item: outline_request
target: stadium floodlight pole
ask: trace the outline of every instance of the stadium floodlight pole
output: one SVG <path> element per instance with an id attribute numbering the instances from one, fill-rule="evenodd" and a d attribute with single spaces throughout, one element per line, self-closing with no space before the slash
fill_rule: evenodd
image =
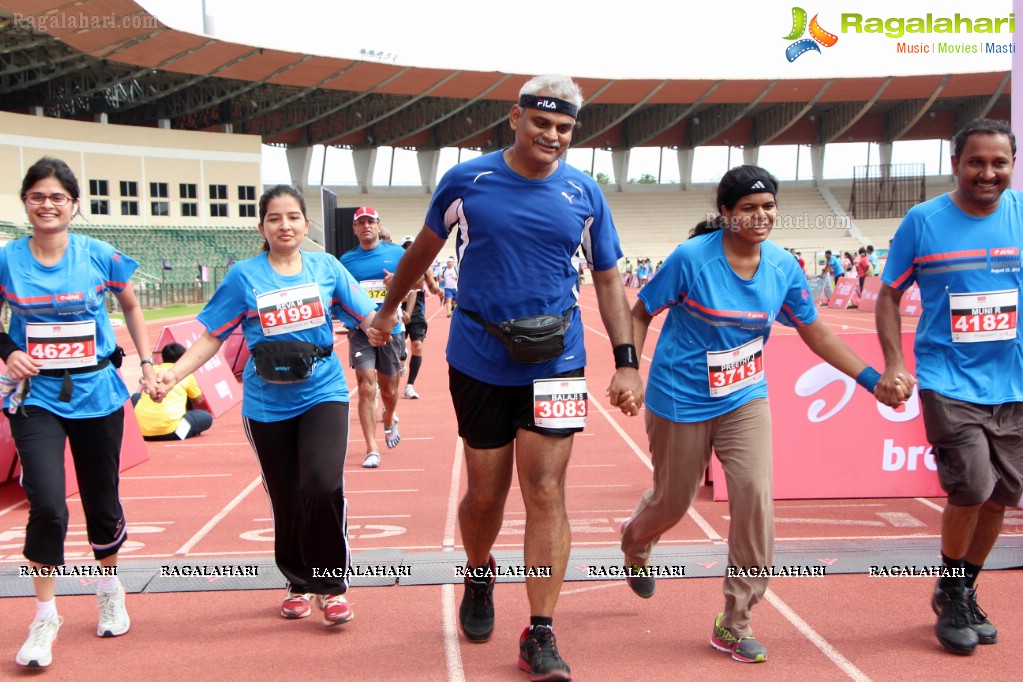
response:
<path id="1" fill-rule="evenodd" d="M 214 33 L 215 25 L 213 16 L 207 13 L 206 0 L 202 0 L 201 7 L 202 17 L 203 33 L 208 36 L 213 37 Z"/>

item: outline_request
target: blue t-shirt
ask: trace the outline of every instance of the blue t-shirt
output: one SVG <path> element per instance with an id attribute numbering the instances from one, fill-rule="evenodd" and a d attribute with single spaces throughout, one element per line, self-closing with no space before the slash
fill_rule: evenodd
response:
<path id="1" fill-rule="evenodd" d="M 366 250 L 359 245 L 341 255 L 340 262 L 364 288 L 375 302 L 378 308 L 382 304 L 386 291 L 383 282 L 385 275 L 385 270 L 389 273 L 394 273 L 400 260 L 406 251 L 399 246 L 392 243 L 380 241 L 374 249 Z M 404 326 L 399 315 L 398 322 L 391 332 L 395 334 L 403 332 Z"/>
<path id="2" fill-rule="evenodd" d="M 123 291 L 138 266 L 137 262 L 106 243 L 83 235 L 68 233 L 68 247 L 61 261 L 52 266 L 44 266 L 30 253 L 29 236 L 9 243 L 0 252 L 0 302 L 6 300 L 12 312 L 9 331 L 12 340 L 38 360 L 75 362 L 74 358 L 95 357 L 94 365 L 114 352 L 116 341 L 105 306 L 104 293 Z M 39 406 L 65 418 L 90 418 L 107 416 L 122 406 L 130 395 L 116 369 L 109 364 L 101 370 L 71 375 L 75 386 L 69 403 L 58 400 L 63 378 L 40 375 L 33 377 L 25 404 Z M 34 341 L 32 349 L 27 346 L 27 332 L 31 328 Z M 9 406 L 9 396 L 4 405 Z"/>
<path id="3" fill-rule="evenodd" d="M 492 322 L 539 315 L 571 313 L 571 325 L 566 332 L 564 353 L 557 359 L 529 365 L 512 361 L 500 340 L 490 335 L 479 323 L 458 312 L 453 316 L 446 358 L 452 367 L 478 380 L 495 385 L 523 386 L 537 379 L 585 367 L 582 323 L 578 309 L 578 274 L 571 260 L 580 247 L 591 269 L 599 271 L 615 268 L 622 255 L 618 236 L 601 189 L 591 177 L 561 161 L 553 174 L 540 180 L 528 179 L 514 172 L 504 161 L 502 150 L 458 164 L 446 173 L 433 194 L 425 225 L 443 239 L 456 232 L 456 251 L 459 259 L 458 310 L 469 310 Z"/>
<path id="4" fill-rule="evenodd" d="M 844 275 L 844 271 L 841 262 L 837 256 L 833 254 L 828 262 L 831 266 L 831 271 L 830 276 L 834 279 Z"/>
<path id="5" fill-rule="evenodd" d="M 916 373 L 920 388 L 933 390 L 952 399 L 987 405 L 1023 401 L 1023 351 L 1017 317 L 1021 275 L 1021 249 L 1023 245 L 1023 193 L 1007 189 L 993 215 L 977 218 L 963 213 L 946 194 L 910 208 L 893 239 L 881 281 L 903 292 L 915 281 L 920 287 L 922 312 L 915 339 Z"/>
<path id="6" fill-rule="evenodd" d="M 725 414 L 756 398 L 768 396 L 763 371 L 766 355 L 763 351 L 775 319 L 788 326 L 806 326 L 818 318 L 805 275 L 791 254 L 769 241 L 761 244 L 761 263 L 750 280 L 742 279 L 729 265 L 723 247 L 723 229 L 690 239 L 677 247 L 638 296 L 651 316 L 668 309 L 648 375 L 645 404 L 654 413 L 673 422 L 700 422 Z"/>
<path id="7" fill-rule="evenodd" d="M 302 251 L 303 268 L 299 274 L 288 276 L 279 274 L 270 266 L 266 253 L 234 264 L 197 319 L 210 334 L 224 341 L 240 323 L 247 347 L 251 349 L 262 341 L 302 341 L 312 343 L 321 348 L 332 348 L 334 341 L 330 313 L 353 328 L 375 309 L 374 302 L 332 255 Z M 341 363 L 335 354 L 317 362 L 311 377 L 304 382 L 289 384 L 268 383 L 256 376 L 251 358 L 244 368 L 242 415 L 265 423 L 293 418 L 321 402 L 348 402 L 348 391 Z"/>

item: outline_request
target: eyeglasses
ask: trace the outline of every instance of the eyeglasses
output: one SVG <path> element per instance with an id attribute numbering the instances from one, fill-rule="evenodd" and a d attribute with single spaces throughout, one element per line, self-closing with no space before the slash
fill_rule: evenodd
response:
<path id="1" fill-rule="evenodd" d="M 24 195 L 23 198 L 29 205 L 41 205 L 45 203 L 47 199 L 55 206 L 62 206 L 68 204 L 73 198 L 63 193 L 58 193 L 48 194 L 35 192 Z"/>

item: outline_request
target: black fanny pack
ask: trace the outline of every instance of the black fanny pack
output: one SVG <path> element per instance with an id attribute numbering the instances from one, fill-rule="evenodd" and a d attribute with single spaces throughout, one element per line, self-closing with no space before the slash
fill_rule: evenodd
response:
<path id="1" fill-rule="evenodd" d="M 296 341 L 260 342 L 250 349 L 256 375 L 267 383 L 284 384 L 304 382 L 311 377 L 316 363 L 321 359 L 328 357 L 333 353 L 333 348 L 321 348 L 311 343 Z"/>
<path id="2" fill-rule="evenodd" d="M 100 370 L 112 364 L 116 368 L 120 368 L 125 354 L 124 350 L 119 346 L 115 346 L 115 350 L 111 354 L 94 365 L 79 367 L 59 369 L 39 369 L 39 374 L 43 376 L 63 378 L 60 392 L 57 399 L 64 402 L 70 402 L 74 389 L 72 375 L 95 372 Z"/>
<path id="3" fill-rule="evenodd" d="M 487 321 L 479 315 L 460 306 L 456 309 L 485 328 L 487 332 L 501 341 L 514 362 L 533 364 L 544 362 L 560 357 L 564 352 L 564 335 L 570 324 L 571 310 L 563 316 L 555 315 L 544 315 L 513 319 L 497 323 Z"/>

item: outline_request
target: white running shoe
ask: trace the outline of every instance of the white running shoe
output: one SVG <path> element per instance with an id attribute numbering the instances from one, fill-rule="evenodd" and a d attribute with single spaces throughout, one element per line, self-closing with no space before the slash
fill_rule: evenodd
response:
<path id="1" fill-rule="evenodd" d="M 404 397 L 407 399 L 419 399 L 420 397 L 418 393 L 415 390 L 412 384 L 407 384 L 404 391 Z"/>
<path id="2" fill-rule="evenodd" d="M 36 667 L 42 668 L 50 665 L 52 661 L 52 646 L 55 642 L 60 628 L 64 620 L 59 615 L 47 618 L 33 621 L 30 626 L 30 634 L 16 656 L 16 663 L 21 666 Z"/>
<path id="3" fill-rule="evenodd" d="M 125 592 L 123 586 L 119 585 L 117 589 L 109 592 L 97 591 L 97 599 L 100 613 L 97 631 L 97 635 L 101 637 L 113 637 L 125 634 L 130 629 L 130 620 L 125 605 Z"/>

